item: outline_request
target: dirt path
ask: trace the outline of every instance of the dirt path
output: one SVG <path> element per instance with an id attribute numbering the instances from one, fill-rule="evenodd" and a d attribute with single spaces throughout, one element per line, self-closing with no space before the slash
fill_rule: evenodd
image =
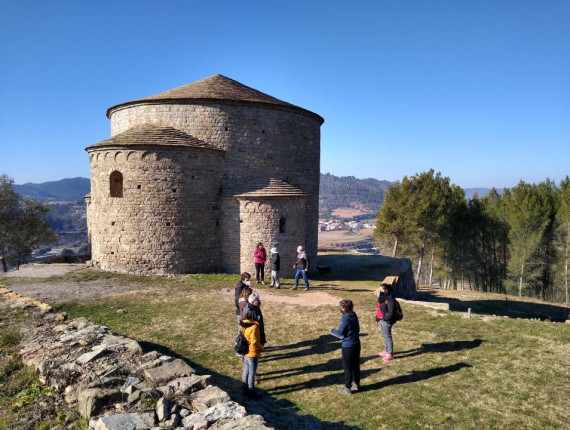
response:
<path id="1" fill-rule="evenodd" d="M 267 289 L 261 289 L 254 289 L 254 293 L 259 294 L 262 302 L 267 302 L 287 305 L 309 307 L 319 307 L 325 305 L 338 306 L 339 302 L 339 299 L 325 292 L 317 291 L 310 291 L 306 292 L 302 290 L 296 290 L 300 292 L 293 296 L 286 295 Z M 234 301 L 234 290 L 224 289 L 220 291 L 226 300 Z"/>

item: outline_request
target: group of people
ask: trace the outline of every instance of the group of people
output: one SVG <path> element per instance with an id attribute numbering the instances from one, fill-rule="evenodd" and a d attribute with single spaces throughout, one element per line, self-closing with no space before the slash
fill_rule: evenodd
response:
<path id="1" fill-rule="evenodd" d="M 243 357 L 242 387 L 244 396 L 257 399 L 258 395 L 255 390 L 255 377 L 260 357 L 266 342 L 264 323 L 260 306 L 261 302 L 259 295 L 254 293 L 250 286 L 251 276 L 248 272 L 244 272 L 235 287 L 235 303 L 238 325 L 249 345 L 248 351 Z M 360 354 L 361 350 L 359 321 L 354 309 L 354 303 L 348 299 L 344 299 L 339 302 L 341 316 L 339 328 L 330 330 L 332 335 L 342 340 L 342 364 L 344 372 L 344 387 L 340 390 L 341 394 L 349 394 L 360 390 Z M 378 297 L 376 319 L 384 341 L 385 348 L 379 354 L 385 362 L 393 360 L 394 356 L 392 333 L 392 327 L 395 322 L 396 301 L 392 285 L 382 282 Z"/>
<path id="2" fill-rule="evenodd" d="M 292 289 L 296 290 L 298 286 L 299 280 L 302 276 L 305 286 L 304 291 L 309 291 L 308 273 L 309 269 L 307 256 L 303 246 L 297 246 L 297 257 L 295 262 L 292 267 L 296 268 L 296 272 Z M 254 251 L 254 259 L 256 282 L 265 285 L 264 279 L 265 273 L 265 264 L 267 260 L 267 253 L 262 242 L 259 242 Z M 269 287 L 273 287 L 277 289 L 281 287 L 279 276 L 280 276 L 280 269 L 281 265 L 279 253 L 276 247 L 272 247 L 270 250 L 271 256 L 270 262 L 271 280 Z"/>

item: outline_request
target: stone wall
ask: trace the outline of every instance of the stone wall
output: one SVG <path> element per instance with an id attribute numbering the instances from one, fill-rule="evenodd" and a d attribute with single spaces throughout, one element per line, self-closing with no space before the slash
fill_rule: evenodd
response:
<path id="1" fill-rule="evenodd" d="M 255 273 L 253 252 L 258 242 L 263 242 L 267 253 L 268 259 L 265 265 L 265 278 L 270 280 L 270 248 L 274 246 L 278 248 L 281 264 L 280 277 L 294 277 L 295 271 L 291 266 L 296 261 L 296 249 L 298 245 L 304 245 L 305 241 L 304 228 L 306 198 L 276 198 L 272 199 L 266 198 L 261 201 L 251 200 L 240 200 L 240 247 L 242 251 L 240 258 L 240 270 Z M 280 221 L 284 218 L 283 232 L 280 231 Z"/>
<path id="2" fill-rule="evenodd" d="M 233 401 L 226 392 L 210 384 L 210 375 L 198 375 L 191 366 L 181 359 L 151 351 L 144 353 L 137 341 L 110 333 L 108 328 L 93 323 L 82 317 L 66 322 L 66 315 L 53 313 L 50 306 L 14 293 L 0 285 L 0 305 L 23 307 L 29 309 L 36 319 L 24 329 L 19 353 L 24 363 L 36 371 L 41 382 L 53 389 L 53 402 L 78 412 L 89 421 L 89 430 L 144 429 L 210 429 L 226 430 L 255 429 L 262 430 L 269 429 L 260 415 L 248 415 L 244 407 Z"/>
<path id="3" fill-rule="evenodd" d="M 200 102 L 192 103 L 141 103 L 118 108 L 110 112 L 112 136 L 120 133 L 135 125 L 146 123 L 174 127 L 208 143 L 226 151 L 221 168 L 223 176 L 222 187 L 228 187 L 234 181 L 244 181 L 251 177 L 275 178 L 288 182 L 307 194 L 304 225 L 305 248 L 310 261 L 316 261 L 318 238 L 318 207 L 320 164 L 320 121 L 316 116 L 299 111 L 274 107 L 264 107 L 234 103 Z M 243 260 L 249 259 L 252 251 L 249 247 L 240 250 Z M 226 241 L 226 237 L 221 237 L 222 247 Z M 316 265 L 312 265 L 311 269 L 316 271 Z"/>
<path id="4" fill-rule="evenodd" d="M 101 269 L 136 273 L 155 274 L 206 272 L 218 269 L 220 257 L 218 230 L 219 224 L 219 212 L 217 202 L 220 186 L 220 172 L 222 153 L 194 148 L 184 149 L 159 148 L 153 149 L 118 148 L 113 150 L 95 148 L 90 150 L 91 176 L 91 194 L 88 200 L 88 218 L 89 234 L 92 246 L 92 262 Z M 123 197 L 110 197 L 110 176 L 112 172 L 120 172 L 123 179 Z"/>

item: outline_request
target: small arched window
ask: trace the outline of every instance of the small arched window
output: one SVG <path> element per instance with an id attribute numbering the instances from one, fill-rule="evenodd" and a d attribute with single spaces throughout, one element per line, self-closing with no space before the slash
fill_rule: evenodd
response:
<path id="1" fill-rule="evenodd" d="M 286 229 L 286 219 L 285 217 L 281 217 L 279 221 L 279 233 L 285 233 Z"/>
<path id="2" fill-rule="evenodd" d="M 110 196 L 113 197 L 123 197 L 123 175 L 118 171 L 113 171 L 110 175 Z"/>

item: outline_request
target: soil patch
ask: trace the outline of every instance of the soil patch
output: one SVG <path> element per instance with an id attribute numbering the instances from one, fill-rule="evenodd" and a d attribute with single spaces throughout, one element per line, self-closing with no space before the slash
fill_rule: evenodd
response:
<path id="1" fill-rule="evenodd" d="M 119 283 L 107 279 L 93 280 L 84 282 L 56 280 L 50 280 L 50 278 L 60 276 L 85 268 L 85 264 L 31 264 L 22 266 L 20 270 L 12 271 L 0 276 L 0 284 L 4 278 L 21 278 L 36 279 L 45 278 L 44 282 L 34 282 L 10 285 L 9 289 L 19 294 L 51 304 L 55 304 L 70 301 L 77 301 L 93 299 L 122 294 L 142 291 L 139 284 Z"/>

